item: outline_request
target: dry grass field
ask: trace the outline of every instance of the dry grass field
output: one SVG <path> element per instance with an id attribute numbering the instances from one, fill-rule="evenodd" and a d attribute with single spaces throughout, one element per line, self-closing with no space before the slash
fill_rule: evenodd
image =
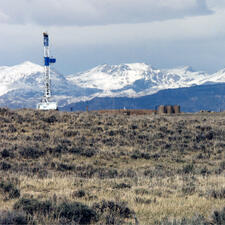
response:
<path id="1" fill-rule="evenodd" d="M 15 111 L 1 108 L 0 113 L 0 224 L 136 224 L 142 225 L 155 224 L 167 225 L 178 224 L 225 224 L 225 113 L 208 113 L 169 115 L 134 115 L 91 112 L 45 112 L 25 109 Z"/>

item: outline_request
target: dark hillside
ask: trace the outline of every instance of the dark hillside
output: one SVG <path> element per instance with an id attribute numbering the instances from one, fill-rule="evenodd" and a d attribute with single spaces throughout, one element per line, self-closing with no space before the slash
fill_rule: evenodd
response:
<path id="1" fill-rule="evenodd" d="M 124 107 L 128 109 L 155 109 L 159 105 L 180 105 L 183 112 L 197 112 L 201 110 L 206 110 L 219 112 L 225 110 L 225 84 L 214 84 L 212 85 L 207 85 L 195 86 L 187 88 L 183 88 L 163 90 L 157 93 L 152 95 L 135 98 L 120 97 L 114 98 L 107 97 L 103 98 L 95 98 L 89 101 L 85 102 L 80 102 L 73 104 L 68 105 L 62 108 L 62 110 L 70 111 L 71 109 L 74 111 L 85 111 L 88 105 L 89 110 L 117 109 L 123 109 Z"/>

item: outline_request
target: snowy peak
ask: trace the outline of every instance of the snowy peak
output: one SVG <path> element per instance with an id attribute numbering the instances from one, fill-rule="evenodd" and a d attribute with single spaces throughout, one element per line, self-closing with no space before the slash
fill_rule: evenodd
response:
<path id="1" fill-rule="evenodd" d="M 144 63 L 131 63 L 133 64 L 128 64 L 110 65 L 106 64 L 98 66 L 88 71 L 91 72 L 101 72 L 109 74 L 113 74 L 118 73 L 122 75 L 123 75 L 130 72 L 142 73 L 148 71 L 152 71 L 155 69 L 151 67 L 151 66 Z"/>
<path id="2" fill-rule="evenodd" d="M 34 69 L 36 68 L 38 71 L 40 68 L 44 68 L 43 67 L 30 61 L 24 61 L 24 62 L 20 64 L 15 66 L 16 67 L 23 67 L 27 69 L 27 68 Z"/>
<path id="3" fill-rule="evenodd" d="M 84 88 L 96 88 L 101 89 L 105 91 L 121 89 L 127 86 L 131 85 L 136 81 L 142 79 L 147 79 L 151 76 L 158 74 L 160 72 L 157 70 L 155 70 L 150 66 L 143 63 L 137 63 L 133 64 L 108 65 L 107 64 L 96 67 L 86 72 L 75 75 L 70 75 L 67 77 L 71 82 Z"/>
<path id="4" fill-rule="evenodd" d="M 225 68 L 209 76 L 202 81 L 204 83 L 225 83 Z"/>
<path id="5" fill-rule="evenodd" d="M 8 91 L 16 88 L 16 85 L 12 85 L 22 79 L 25 79 L 34 74 L 43 73 L 43 67 L 41 67 L 41 66 L 28 61 L 24 62 L 24 63 L 10 67 L 8 66 L 4 66 L 0 67 L 0 80 L 1 84 L 0 89 L 0 95 L 2 95 L 8 92 Z"/>
<path id="6" fill-rule="evenodd" d="M 29 74 L 39 72 L 43 72 L 43 67 L 37 64 L 33 63 L 29 61 L 26 61 L 22 63 L 11 67 L 7 67 L 6 69 L 9 69 L 7 70 L 20 73 Z"/>
<path id="7" fill-rule="evenodd" d="M 140 96 L 148 94 L 151 94 L 163 89 L 177 88 L 180 87 L 188 87 L 193 85 L 197 85 L 201 84 L 201 81 L 208 77 L 208 74 L 201 72 L 195 72 L 190 66 L 180 67 L 174 69 L 162 70 L 157 69 L 151 66 L 144 63 L 135 63 L 131 64 L 109 65 L 106 64 L 96 67 L 86 72 L 75 75 L 71 75 L 67 77 L 71 82 L 75 84 L 84 88 L 97 88 L 103 90 L 104 95 L 113 92 L 115 97 L 115 92 L 117 89 L 117 96 L 126 96 L 128 92 L 133 96 Z"/>
<path id="8" fill-rule="evenodd" d="M 96 67 L 91 70 L 93 73 L 93 71 L 100 72 L 98 71 L 104 72 L 110 74 L 116 73 L 121 73 L 131 71 L 141 72 L 149 70 L 149 69 L 152 70 L 151 66 L 144 63 L 131 63 L 133 64 L 128 64 L 110 65 L 106 64 L 102 65 Z"/>
<path id="9" fill-rule="evenodd" d="M 6 66 L 0 67 L 0 77 L 1 81 L 5 83 L 6 81 L 7 83 L 9 82 L 11 83 L 17 80 L 32 74 L 37 73 L 43 73 L 43 67 L 41 66 L 28 61 L 27 61 L 23 63 L 15 66 L 9 67 L 4 67 Z"/>

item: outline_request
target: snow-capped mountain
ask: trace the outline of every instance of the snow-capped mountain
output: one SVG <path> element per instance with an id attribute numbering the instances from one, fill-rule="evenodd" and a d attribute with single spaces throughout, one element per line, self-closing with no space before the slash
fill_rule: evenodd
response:
<path id="1" fill-rule="evenodd" d="M 51 73 L 51 79 L 53 96 L 53 100 L 57 100 L 60 106 L 64 106 L 76 102 L 89 100 L 98 97 L 137 97 L 149 95 L 156 93 L 161 90 L 195 86 L 195 85 L 199 85 L 217 83 L 225 83 L 225 69 L 211 75 L 204 72 L 196 72 L 190 67 L 180 67 L 172 69 L 157 69 L 149 65 L 142 63 L 135 63 L 131 64 L 111 65 L 101 65 L 87 71 L 81 73 L 64 76 L 53 70 Z M 43 67 L 39 65 L 29 62 L 24 62 L 22 64 L 10 67 L 0 67 L 0 106 L 17 107 L 34 107 L 40 101 L 43 94 L 44 80 Z"/>
<path id="2" fill-rule="evenodd" d="M 21 64 L 11 67 L 0 67 L 0 106 L 6 106 L 14 108 L 26 107 L 30 107 L 35 108 L 37 103 L 40 102 L 43 95 L 44 85 L 44 71 L 42 66 L 29 62 L 25 62 Z M 53 99 L 58 101 L 60 105 L 68 104 L 75 99 L 83 96 L 90 95 L 97 90 L 90 90 L 87 88 L 83 89 L 82 87 L 77 86 L 69 81 L 62 75 L 54 71 L 51 71 L 51 79 Z"/>
<path id="3" fill-rule="evenodd" d="M 22 64 L 11 67 L 6 66 L 2 67 L 0 67 L 0 79 L 1 83 L 0 90 L 0 95 L 2 95 L 14 89 L 15 88 L 12 84 L 17 81 L 21 80 L 27 77 L 27 76 L 39 73 L 43 73 L 43 67 L 40 66 L 27 61 Z M 41 79 L 41 78 L 39 75 L 39 83 Z"/>
<path id="4" fill-rule="evenodd" d="M 173 69 L 163 70 L 156 69 L 152 66 L 141 63 L 135 63 L 133 64 L 111 65 L 106 65 L 98 66 L 90 70 L 83 73 L 72 75 L 67 76 L 67 79 L 73 83 L 84 88 L 95 88 L 103 90 L 98 95 L 98 97 L 109 96 L 119 97 L 123 96 L 127 97 L 135 97 L 147 95 L 152 94 L 164 89 L 170 89 L 182 87 L 189 87 L 195 85 L 200 85 L 204 83 L 209 79 L 214 80 L 218 80 L 204 72 L 196 72 L 190 67 L 182 67 Z M 225 82 L 225 78 L 224 81 L 221 80 L 220 82 Z"/>
<path id="5" fill-rule="evenodd" d="M 90 70 L 83 73 L 68 76 L 67 79 L 85 88 L 89 87 L 90 88 L 96 88 L 101 89 L 105 91 L 112 90 L 117 90 L 133 84 L 136 80 L 145 79 L 150 74 L 158 73 L 155 71 L 149 66 L 145 64 L 140 64 L 136 63 L 138 64 L 134 64 L 112 65 L 114 66 L 106 65 L 98 66 Z"/>

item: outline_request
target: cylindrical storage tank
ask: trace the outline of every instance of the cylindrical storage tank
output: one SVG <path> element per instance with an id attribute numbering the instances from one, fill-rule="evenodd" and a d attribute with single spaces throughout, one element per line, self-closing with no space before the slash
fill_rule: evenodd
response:
<path id="1" fill-rule="evenodd" d="M 160 105 L 157 110 L 158 115 L 159 114 L 163 114 L 166 113 L 166 109 L 164 105 Z"/>
<path id="2" fill-rule="evenodd" d="M 175 114 L 179 114 L 181 112 L 180 109 L 180 105 L 174 105 L 173 108 L 174 108 L 174 112 Z"/>
<path id="3" fill-rule="evenodd" d="M 167 114 L 172 114 L 173 112 L 173 106 L 169 105 L 167 105 L 166 108 Z"/>

